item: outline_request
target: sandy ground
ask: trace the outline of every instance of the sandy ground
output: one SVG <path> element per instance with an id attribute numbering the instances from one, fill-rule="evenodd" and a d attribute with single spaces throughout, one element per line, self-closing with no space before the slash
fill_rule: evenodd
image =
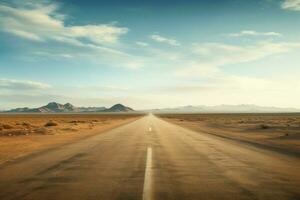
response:
<path id="1" fill-rule="evenodd" d="M 110 130 L 103 134 L 99 134 L 65 145 L 61 145 L 55 148 L 0 165 L 0 199 L 11 200 L 63 200 L 67 199 L 78 200 L 97 200 L 101 199 L 118 200 L 150 199 L 161 200 L 197 200 L 201 199 L 218 200 L 283 200 L 300 199 L 300 193 L 299 189 L 300 183 L 300 160 L 296 157 L 249 145 L 239 141 L 230 140 L 208 134 L 190 130 L 150 115 Z"/>
<path id="2" fill-rule="evenodd" d="M 280 151 L 300 155 L 300 114 L 159 114 L 158 116 L 165 120 L 196 131 L 220 136 L 231 139 L 235 139 L 265 146 L 266 147 L 272 147 Z"/>
<path id="3" fill-rule="evenodd" d="M 8 115 L 0 115 L 0 164 L 9 160 L 11 160 L 33 153 L 54 147 L 55 146 L 68 143 L 103 132 L 110 129 L 133 121 L 140 117 L 139 115 L 128 114 L 130 115 L 122 114 L 99 114 L 101 115 L 93 114 L 42 114 L 10 114 Z"/>

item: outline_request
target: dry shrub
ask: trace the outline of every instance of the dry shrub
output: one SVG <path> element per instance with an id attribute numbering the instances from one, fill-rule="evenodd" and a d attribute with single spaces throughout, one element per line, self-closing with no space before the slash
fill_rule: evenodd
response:
<path id="1" fill-rule="evenodd" d="M 22 124 L 23 126 L 27 126 L 27 127 L 32 125 L 28 124 L 30 123 L 24 122 Z"/>
<path id="2" fill-rule="evenodd" d="M 8 124 L 3 124 L 2 127 L 4 129 L 12 129 L 14 127 Z"/>
<path id="3" fill-rule="evenodd" d="M 43 126 L 47 127 L 52 126 L 57 126 L 58 124 L 56 122 L 50 121 L 48 122 Z"/>
<path id="4" fill-rule="evenodd" d="M 46 134 L 48 132 L 47 129 L 42 127 L 43 128 L 38 128 L 34 130 L 35 133 L 42 134 Z"/>
<path id="5" fill-rule="evenodd" d="M 74 132 L 79 131 L 77 129 L 71 128 L 63 128 L 59 130 L 65 131 Z"/>
<path id="6" fill-rule="evenodd" d="M 270 127 L 270 126 L 265 124 L 261 124 L 260 127 L 262 129 L 269 129 Z"/>
<path id="7" fill-rule="evenodd" d="M 68 122 L 70 123 L 85 123 L 85 121 L 79 120 L 74 120 L 72 121 Z"/>

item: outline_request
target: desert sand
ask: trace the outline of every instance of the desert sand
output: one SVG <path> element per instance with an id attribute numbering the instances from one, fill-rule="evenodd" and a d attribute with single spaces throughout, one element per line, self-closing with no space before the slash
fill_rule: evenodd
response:
<path id="1" fill-rule="evenodd" d="M 138 114 L 1 114 L 0 119 L 0 164 L 7 161 L 11 160 L 44 150 L 59 145 L 68 143 L 94 135 L 133 121 L 142 116 Z"/>
<path id="2" fill-rule="evenodd" d="M 249 144 L 259 145 L 261 147 L 269 148 L 286 153 L 300 155 L 300 114 L 295 113 L 289 114 L 284 114 L 158 114 L 158 116 L 165 120 L 196 131 L 213 135 L 229 139 L 243 141 Z"/>

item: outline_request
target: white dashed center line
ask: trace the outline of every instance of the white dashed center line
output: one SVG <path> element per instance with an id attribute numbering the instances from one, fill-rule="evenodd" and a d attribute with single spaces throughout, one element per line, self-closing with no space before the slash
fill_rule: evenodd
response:
<path id="1" fill-rule="evenodd" d="M 143 200 L 152 200 L 152 148 L 148 146 L 147 151 L 146 165 L 144 181 L 143 194 Z"/>

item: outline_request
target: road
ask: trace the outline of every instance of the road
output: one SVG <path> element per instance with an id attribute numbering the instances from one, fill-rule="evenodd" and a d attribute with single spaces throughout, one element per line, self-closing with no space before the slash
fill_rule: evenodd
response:
<path id="1" fill-rule="evenodd" d="M 128 124 L 71 144 L 65 145 L 28 156 L 0 166 L 0 199 L 11 200 L 31 199 L 44 200 L 50 199 L 59 200 L 95 199 L 99 200 L 128 199 L 159 200 L 176 199 L 180 200 L 189 199 L 262 199 L 266 200 L 287 199 L 300 199 L 300 158 L 281 154 L 267 150 L 201 133 L 194 132 L 162 120 L 152 115 L 148 115 Z"/>

